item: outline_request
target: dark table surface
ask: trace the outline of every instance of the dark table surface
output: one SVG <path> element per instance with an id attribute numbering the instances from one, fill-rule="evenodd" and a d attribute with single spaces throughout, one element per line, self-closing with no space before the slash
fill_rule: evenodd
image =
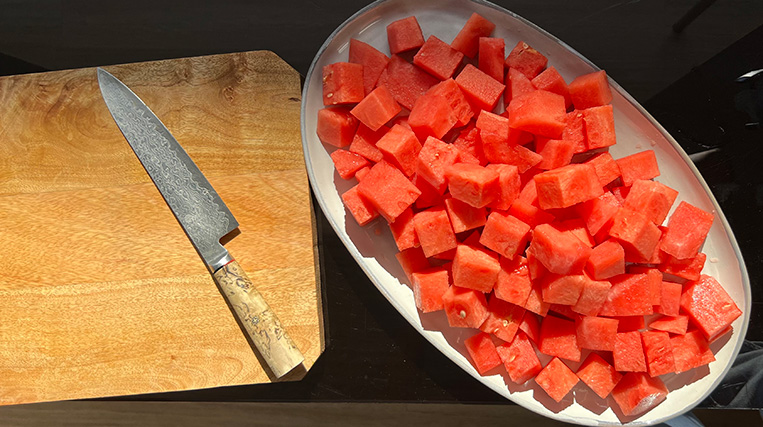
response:
<path id="1" fill-rule="evenodd" d="M 763 131 L 758 123 L 763 116 L 763 76 L 739 83 L 735 78 L 763 66 L 763 2 L 752 0 L 725 0 L 712 5 L 679 34 L 670 28 L 698 2 L 691 0 L 678 0 L 669 2 L 592 0 L 588 2 L 509 0 L 495 2 L 529 19 L 572 46 L 603 69 L 642 104 L 694 158 L 734 230 L 745 259 L 753 289 L 753 308 L 746 344 L 734 370 L 702 407 L 763 407 L 763 351 L 758 343 L 763 340 L 761 273 L 763 269 L 763 179 L 760 172 L 763 161 Z M 304 76 L 315 53 L 334 28 L 369 1 L 348 2 L 283 0 L 278 2 L 209 2 L 191 0 L 179 3 L 139 0 L 125 3 L 0 0 L 0 75 L 251 50 L 273 50 Z M 123 397 L 127 400 L 453 402 L 508 403 L 465 373 L 432 347 L 392 308 L 355 263 L 315 204 L 318 217 L 318 234 L 327 338 L 326 351 L 302 381 Z"/>

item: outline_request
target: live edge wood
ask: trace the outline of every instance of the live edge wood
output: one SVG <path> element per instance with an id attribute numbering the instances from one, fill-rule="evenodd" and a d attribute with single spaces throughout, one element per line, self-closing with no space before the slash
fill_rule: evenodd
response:
<path id="1" fill-rule="evenodd" d="M 0 338 L 0 404 L 8 404 L 182 390 L 273 381 L 236 322 L 213 279 L 113 121 L 100 95 L 94 68 L 0 78 Z M 159 116 L 203 172 L 239 221 L 241 233 L 226 245 L 278 316 L 305 357 L 304 366 L 308 371 L 324 348 L 309 191 L 300 141 L 300 75 L 271 52 L 250 52 L 104 67 L 131 88 Z"/>

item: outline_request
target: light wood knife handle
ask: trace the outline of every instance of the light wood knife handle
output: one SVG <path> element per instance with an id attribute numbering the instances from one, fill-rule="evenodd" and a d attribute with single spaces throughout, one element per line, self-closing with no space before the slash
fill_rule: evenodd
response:
<path id="1" fill-rule="evenodd" d="M 304 361 L 304 357 L 282 326 L 277 316 L 254 286 L 238 262 L 234 260 L 214 272 L 213 276 L 241 324 L 274 375 L 279 378 L 287 373 Z"/>

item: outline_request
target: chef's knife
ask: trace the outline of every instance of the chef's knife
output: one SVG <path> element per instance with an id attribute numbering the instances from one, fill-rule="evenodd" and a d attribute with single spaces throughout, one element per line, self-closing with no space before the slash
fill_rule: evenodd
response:
<path id="1" fill-rule="evenodd" d="M 282 326 L 278 318 L 248 278 L 244 271 L 223 246 L 219 240 L 238 227 L 238 223 L 222 200 L 192 160 L 154 113 L 124 84 L 105 70 L 98 68 L 97 72 L 100 89 L 107 106 L 118 126 L 205 263 L 247 334 L 276 377 L 282 376 L 304 361 L 304 357 Z"/>

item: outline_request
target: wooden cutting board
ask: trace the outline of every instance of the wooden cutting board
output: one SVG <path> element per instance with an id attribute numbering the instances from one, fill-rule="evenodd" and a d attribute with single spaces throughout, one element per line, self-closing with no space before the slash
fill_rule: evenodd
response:
<path id="1" fill-rule="evenodd" d="M 7 404 L 171 391 L 271 381 L 238 325 L 197 253 L 118 129 L 101 98 L 94 68 L 0 78 L 0 321 L 0 404 Z M 300 76 L 274 53 L 261 51 L 104 67 L 131 88 L 160 118 L 201 169 L 240 223 L 241 234 L 226 245 L 282 320 L 306 358 L 304 368 L 309 370 L 324 348 L 320 298 L 309 187 L 305 171 L 300 134 Z M 300 379 L 304 369 L 290 377 Z"/>

